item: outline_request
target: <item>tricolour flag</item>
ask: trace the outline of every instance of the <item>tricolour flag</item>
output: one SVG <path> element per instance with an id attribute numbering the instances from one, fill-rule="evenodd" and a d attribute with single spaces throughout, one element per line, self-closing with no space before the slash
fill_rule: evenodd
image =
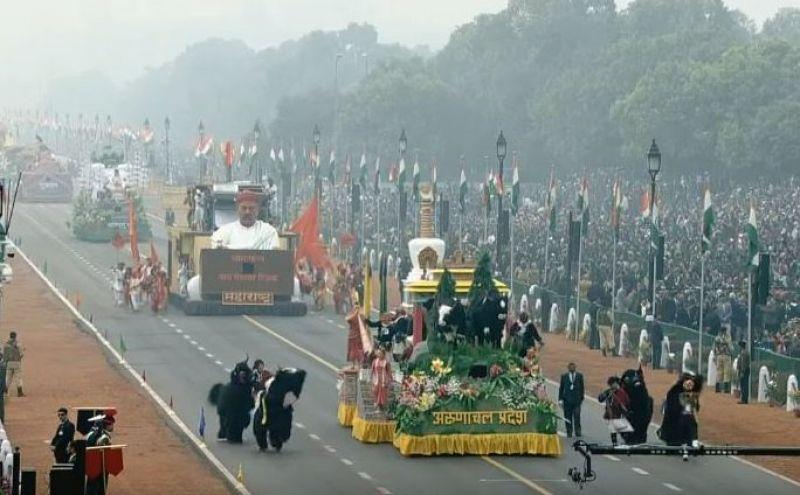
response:
<path id="1" fill-rule="evenodd" d="M 379 156 L 375 159 L 374 182 L 374 193 L 376 196 L 379 194 L 380 174 L 380 160 Z"/>
<path id="2" fill-rule="evenodd" d="M 622 210 L 622 203 L 623 203 L 621 191 L 621 186 L 619 180 L 615 180 L 612 187 L 612 199 L 611 222 L 614 232 L 615 238 L 618 238 L 619 234 L 619 229 Z"/>
<path id="3" fill-rule="evenodd" d="M 583 228 L 585 233 L 589 220 L 589 204 L 588 181 L 585 176 L 582 180 L 579 192 L 578 199 L 578 210 L 580 213 Z"/>
<path id="4" fill-rule="evenodd" d="M 554 171 L 551 171 L 551 175 L 547 198 L 546 201 L 546 208 L 549 219 L 549 228 L 550 232 L 554 233 L 556 229 L 556 192 L 557 194 L 556 181 Z"/>
<path id="5" fill-rule="evenodd" d="M 493 171 L 490 171 L 487 180 L 487 186 L 486 190 L 489 200 L 497 194 L 495 182 L 495 177 Z"/>
<path id="6" fill-rule="evenodd" d="M 759 254 L 760 248 L 757 227 L 755 207 L 751 199 L 749 218 L 746 227 L 746 232 L 748 239 L 748 257 L 747 266 L 754 268 L 759 267 Z"/>
<path id="7" fill-rule="evenodd" d="M 511 204 L 512 212 L 515 216 L 519 209 L 520 192 L 519 173 L 518 166 L 515 162 L 513 171 L 512 188 L 512 199 Z"/>
<path id="8" fill-rule="evenodd" d="M 704 193 L 703 216 L 703 223 L 702 236 L 701 249 L 703 253 L 709 251 L 711 246 L 711 240 L 713 233 L 713 227 L 716 220 L 713 208 L 710 190 L 707 186 Z"/>
<path id="9" fill-rule="evenodd" d="M 465 171 L 462 167 L 460 179 L 459 202 L 462 214 L 465 209 L 465 199 L 467 191 L 467 181 Z"/>
<path id="10" fill-rule="evenodd" d="M 640 197 L 640 212 L 643 219 L 650 216 L 650 192 L 645 189 Z"/>
<path id="11" fill-rule="evenodd" d="M 336 161 L 335 150 L 331 150 L 329 160 L 329 170 L 328 178 L 331 184 L 334 184 L 335 180 L 335 163 Z"/>
<path id="12" fill-rule="evenodd" d="M 397 175 L 398 189 L 403 190 L 406 174 L 406 168 L 404 158 L 401 158 L 399 164 L 399 170 Z"/>
<path id="13" fill-rule="evenodd" d="M 359 166 L 359 183 L 361 187 L 362 191 L 366 189 L 367 171 L 367 165 L 366 154 L 362 153 Z"/>
<path id="14" fill-rule="evenodd" d="M 419 164 L 417 160 L 415 160 L 413 168 L 412 183 L 412 195 L 416 198 L 419 194 L 419 183 L 420 177 L 419 179 L 420 169 Z"/>
<path id="15" fill-rule="evenodd" d="M 437 172 L 435 160 L 432 165 L 432 189 L 434 197 L 434 201 L 436 197 L 437 181 Z"/>
<path id="16" fill-rule="evenodd" d="M 204 156 L 208 155 L 211 150 L 213 146 L 213 137 L 204 135 L 198 139 L 198 142 L 195 151 L 195 157 L 199 158 L 200 156 Z"/>

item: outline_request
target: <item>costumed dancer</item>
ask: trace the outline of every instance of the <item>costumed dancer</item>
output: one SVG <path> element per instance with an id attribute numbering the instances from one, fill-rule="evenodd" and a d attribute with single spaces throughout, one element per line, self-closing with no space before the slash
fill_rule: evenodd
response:
<path id="1" fill-rule="evenodd" d="M 543 347 L 544 343 L 538 330 L 532 321 L 529 320 L 529 315 L 525 312 L 521 312 L 519 316 L 518 321 L 513 324 L 510 330 L 512 345 L 517 348 L 519 348 L 518 353 L 520 357 L 524 357 L 530 347 L 536 347 L 537 342 L 539 349 Z"/>
<path id="2" fill-rule="evenodd" d="M 386 354 L 384 350 L 379 348 L 376 352 L 371 365 L 371 378 L 373 395 L 375 404 L 380 410 L 384 410 L 388 404 L 389 392 L 392 381 L 392 374 L 390 362 L 386 358 Z"/>
<path id="3" fill-rule="evenodd" d="M 699 396 L 702 390 L 703 380 L 702 376 L 687 373 L 683 373 L 675 384 L 668 391 L 664 405 L 662 426 L 659 430 L 659 436 L 668 446 L 698 445 L 698 431 L 697 414 L 700 408 Z M 688 456 L 684 455 L 684 460 L 688 460 Z"/>
<path id="4" fill-rule="evenodd" d="M 114 295 L 115 307 L 121 307 L 125 305 L 125 264 L 121 262 L 118 263 L 116 268 L 112 269 L 112 288 Z"/>
<path id="5" fill-rule="evenodd" d="M 652 418 L 653 408 L 653 399 L 648 393 L 642 368 L 640 366 L 637 370 L 631 369 L 625 371 L 622 376 L 622 386 L 629 398 L 629 414 L 628 418 L 634 431 L 629 433 L 622 434 L 626 444 L 631 445 L 646 443 L 649 424 Z"/>
<path id="6" fill-rule="evenodd" d="M 130 297 L 131 309 L 135 312 L 137 312 L 143 304 L 143 291 L 142 286 L 144 274 L 141 266 L 137 266 L 131 273 L 130 284 Z"/>
<path id="7" fill-rule="evenodd" d="M 250 413 L 254 406 L 252 391 L 253 384 L 252 379 L 252 372 L 247 363 L 249 357 L 237 364 L 230 374 L 230 382 L 224 385 L 220 383 L 214 385 L 210 390 L 208 400 L 212 405 L 216 405 L 219 418 L 220 427 L 217 437 L 217 441 L 227 441 L 231 443 L 242 443 L 242 432 L 250 424 Z"/>
<path id="8" fill-rule="evenodd" d="M 397 312 L 398 316 L 392 325 L 391 333 L 392 337 L 391 351 L 393 359 L 398 362 L 407 358 L 411 349 L 411 345 L 409 339 L 412 333 L 412 323 L 411 318 L 403 308 L 399 308 Z"/>
<path id="9" fill-rule="evenodd" d="M 392 348 L 392 333 L 394 329 L 394 325 L 393 320 L 397 317 L 395 312 L 383 313 L 378 320 L 371 320 L 367 318 L 365 322 L 368 328 L 376 328 L 374 340 L 377 343 L 376 347 L 380 347 L 389 350 Z"/>
<path id="10" fill-rule="evenodd" d="M 621 385 L 621 379 L 615 375 L 607 379 L 608 388 L 599 395 L 598 401 L 605 404 L 605 409 L 603 417 L 606 421 L 609 429 L 612 445 L 616 446 L 618 442 L 618 433 L 629 433 L 635 431 L 627 418 L 630 401 L 629 397 Z"/>
<path id="11" fill-rule="evenodd" d="M 265 390 L 259 393 L 257 400 L 258 405 L 254 414 L 253 431 L 260 451 L 264 451 L 271 445 L 277 452 L 281 452 L 282 446 L 290 439 L 293 415 L 293 406 L 300 397 L 306 374 L 304 370 L 291 368 L 277 369 L 274 376 L 267 381 Z"/>

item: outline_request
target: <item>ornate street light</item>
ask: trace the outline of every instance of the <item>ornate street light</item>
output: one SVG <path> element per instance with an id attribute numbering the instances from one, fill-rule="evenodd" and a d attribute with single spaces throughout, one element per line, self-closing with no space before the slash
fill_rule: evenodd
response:
<path id="1" fill-rule="evenodd" d="M 496 242 L 496 266 L 501 269 L 501 262 L 502 246 L 506 243 L 501 243 L 501 232 L 505 232 L 504 218 L 508 218 L 504 215 L 503 206 L 503 197 L 504 191 L 498 191 L 498 216 Z M 504 159 L 507 153 L 507 142 L 501 130 L 496 142 L 496 152 L 499 164 L 498 179 L 503 184 Z"/>
<path id="2" fill-rule="evenodd" d="M 657 219 L 655 210 L 656 198 L 656 178 L 661 169 L 661 154 L 654 138 L 647 154 L 647 159 L 648 171 L 651 177 L 650 211 L 651 223 L 652 227 L 651 232 L 651 236 L 658 235 L 656 224 Z M 650 282 L 652 284 L 651 293 L 651 315 L 655 316 L 656 294 L 656 289 L 658 246 L 658 239 L 652 238 L 650 243 L 650 247 L 652 270 L 652 275 Z"/>
<path id="3" fill-rule="evenodd" d="M 401 156 L 401 158 L 404 157 L 405 153 L 407 149 L 407 139 L 406 134 L 404 129 L 403 129 L 399 138 L 399 149 Z"/>

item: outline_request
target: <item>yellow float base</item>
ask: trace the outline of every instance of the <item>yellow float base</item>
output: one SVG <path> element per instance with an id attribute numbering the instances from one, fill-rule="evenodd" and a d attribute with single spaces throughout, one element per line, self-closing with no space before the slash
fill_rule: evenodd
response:
<path id="1" fill-rule="evenodd" d="M 394 437 L 395 425 L 395 421 L 371 421 L 362 419 L 355 413 L 352 422 L 352 436 L 363 443 L 392 443 Z"/>
<path id="2" fill-rule="evenodd" d="M 459 434 L 415 436 L 404 434 L 399 434 L 394 437 L 393 444 L 404 456 L 419 455 L 488 455 L 492 454 L 507 455 L 525 455 L 560 456 L 562 452 L 560 439 L 557 434 L 523 433 L 511 433 L 507 434 Z"/>
<path id="3" fill-rule="evenodd" d="M 357 411 L 357 406 L 354 404 L 347 404 L 340 402 L 338 408 L 337 417 L 340 425 L 347 427 L 351 427 L 353 424 L 353 420 L 356 415 Z"/>

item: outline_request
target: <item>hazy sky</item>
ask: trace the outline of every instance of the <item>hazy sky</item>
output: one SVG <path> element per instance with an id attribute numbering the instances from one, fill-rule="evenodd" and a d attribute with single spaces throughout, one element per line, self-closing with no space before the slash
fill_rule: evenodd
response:
<path id="1" fill-rule="evenodd" d="M 263 48 L 300 36 L 313 29 L 339 29 L 351 21 L 376 24 L 381 41 L 408 45 L 427 44 L 436 50 L 444 45 L 454 27 L 469 21 L 479 13 L 494 13 L 505 7 L 507 0 L 0 0 L 0 91 L 25 90 L 19 97 L 26 99 L 43 90 L 42 82 L 54 76 L 96 69 L 109 73 L 115 81 L 122 82 L 141 73 L 145 67 L 158 65 L 175 57 L 186 45 L 212 36 L 241 39 L 254 48 Z M 724 0 L 729 6 L 740 9 L 760 23 L 783 6 L 800 6 L 800 0 Z M 629 0 L 616 0 L 621 9 Z"/>

